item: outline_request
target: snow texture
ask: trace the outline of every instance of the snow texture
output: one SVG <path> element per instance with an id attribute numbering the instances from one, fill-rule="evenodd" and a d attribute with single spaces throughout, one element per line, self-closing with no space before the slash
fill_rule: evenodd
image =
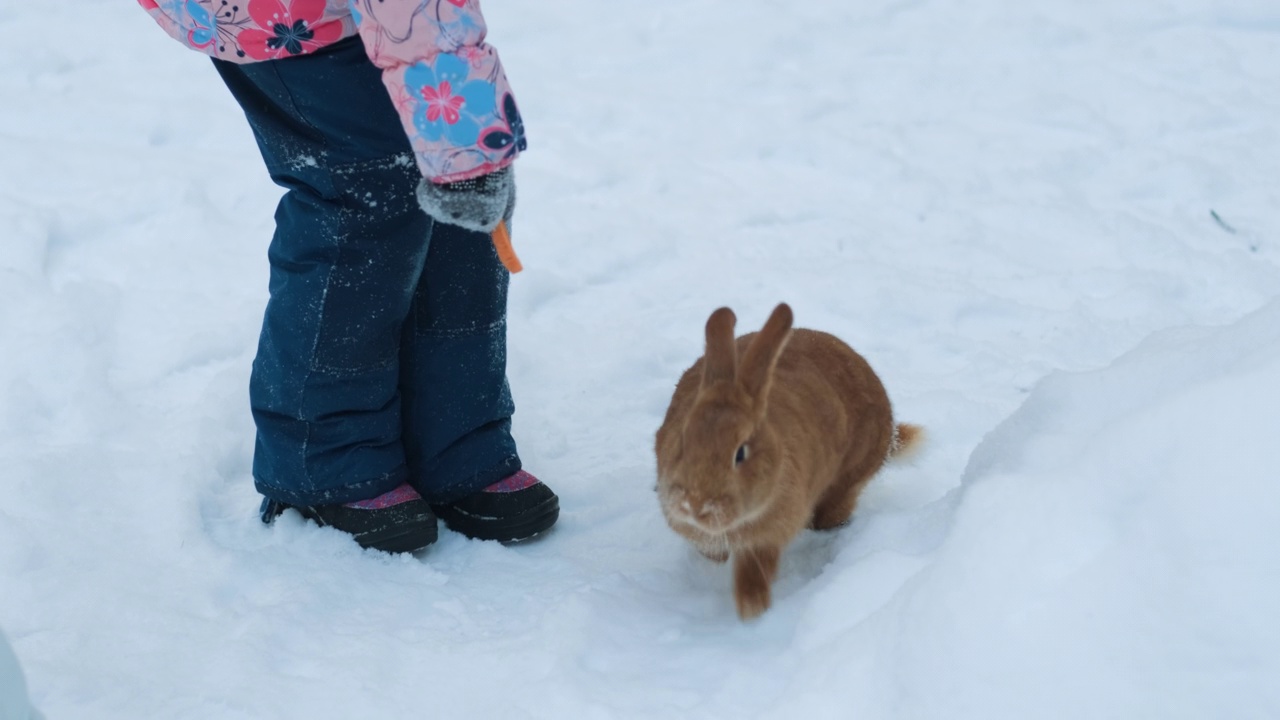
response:
<path id="1" fill-rule="evenodd" d="M 21 666 L 4 634 L 0 631 L 0 720 L 38 720 L 39 716 L 31 707 L 23 672 Z"/>
<path id="2" fill-rule="evenodd" d="M 1280 449 L 1273 437 L 1280 420 L 1280 10 L 1273 0 L 973 0 L 546 2 L 486 0 L 484 8 L 529 128 L 514 241 L 526 268 L 512 285 L 510 375 L 518 406 L 515 427 L 526 464 L 562 495 L 561 525 L 542 540 L 510 548 L 450 534 L 420 556 L 383 556 L 289 513 L 268 529 L 256 519 L 246 385 L 267 287 L 266 251 L 276 199 L 245 121 L 206 60 L 174 44 L 131 2 L 68 1 L 0 6 L 0 439 L 0 622 L 22 663 L 33 703 L 51 718 L 1208 718 L 1280 718 Z M 777 301 L 790 302 L 799 324 L 839 334 L 867 357 L 885 381 L 900 419 L 925 425 L 931 443 L 913 463 L 887 469 L 869 488 L 850 527 L 801 537 L 784 555 L 773 609 L 752 624 L 736 620 L 727 570 L 701 559 L 664 525 L 654 496 L 653 438 L 678 375 L 701 351 L 701 326 L 715 306 L 734 306 L 744 330 L 757 328 Z"/>

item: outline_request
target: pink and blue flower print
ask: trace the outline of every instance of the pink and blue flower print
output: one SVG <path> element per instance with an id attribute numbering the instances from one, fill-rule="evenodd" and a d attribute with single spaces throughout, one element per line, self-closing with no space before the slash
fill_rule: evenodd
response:
<path id="1" fill-rule="evenodd" d="M 470 77 L 470 68 L 467 62 L 452 54 L 441 54 L 436 56 L 434 65 L 423 62 L 416 63 L 405 70 L 404 77 L 405 86 L 413 103 L 413 117 L 415 130 L 428 142 L 438 142 L 443 139 L 458 147 L 476 146 L 482 127 L 492 123 L 496 111 L 495 85 L 485 80 Z"/>
<path id="2" fill-rule="evenodd" d="M 482 175 L 509 164 L 526 146 L 523 124 L 496 51 L 484 41 L 487 29 L 477 0 L 250 0 L 240 5 L 216 0 L 137 0 L 169 34 L 190 47 L 221 60 L 237 63 L 282 60 L 311 53 L 358 33 L 371 61 L 383 71 L 383 81 L 398 111 L 424 177 L 440 184 Z"/>

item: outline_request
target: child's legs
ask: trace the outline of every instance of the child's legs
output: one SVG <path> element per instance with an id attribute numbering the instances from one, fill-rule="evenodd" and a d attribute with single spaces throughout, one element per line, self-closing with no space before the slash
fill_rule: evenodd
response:
<path id="1" fill-rule="evenodd" d="M 270 248 L 271 292 L 251 381 L 251 402 L 258 431 L 253 473 L 260 493 L 291 504 L 324 504 L 368 498 L 409 479 L 432 502 L 449 502 L 521 469 L 510 431 L 511 399 L 505 376 L 507 274 L 486 235 L 431 221 L 418 207 L 413 191 L 421 178 L 402 128 L 374 66 L 356 37 L 313 55 L 249 65 L 215 64 L 248 116 L 273 179 L 288 190 L 277 209 L 277 229 Z"/>
<path id="2" fill-rule="evenodd" d="M 277 231 L 270 246 L 271 289 L 250 384 L 250 400 L 258 430 L 253 473 L 262 494 L 296 504 L 324 504 L 374 497 L 408 479 L 402 440 L 399 351 L 400 336 L 425 255 L 432 222 L 415 206 L 377 219 L 356 211 L 335 219 L 304 192 L 288 192 L 277 210 Z M 369 168 L 351 176 L 371 188 L 378 174 L 392 186 L 396 173 Z M 389 196 L 417 184 L 416 169 L 413 176 Z"/>
<path id="3" fill-rule="evenodd" d="M 427 262 L 415 295 L 410 321 L 405 326 L 401 356 L 401 381 L 406 451 L 411 469 L 410 481 L 431 502 L 450 502 L 482 488 L 522 469 L 510 431 L 514 407 L 506 377 L 506 314 L 509 274 L 501 263 L 488 235 L 437 222 L 433 229 Z"/>
<path id="4" fill-rule="evenodd" d="M 247 115 L 273 180 L 288 190 L 276 210 L 277 228 L 270 247 L 270 293 L 250 386 L 251 403 L 258 432 L 253 471 L 259 491 L 271 498 L 294 504 L 327 504 L 369 498 L 408 479 L 402 442 L 399 353 L 400 338 L 426 256 L 432 222 L 417 206 L 413 191 L 420 177 L 399 121 L 375 68 L 356 39 L 313 55 L 244 65 L 214 62 Z"/>

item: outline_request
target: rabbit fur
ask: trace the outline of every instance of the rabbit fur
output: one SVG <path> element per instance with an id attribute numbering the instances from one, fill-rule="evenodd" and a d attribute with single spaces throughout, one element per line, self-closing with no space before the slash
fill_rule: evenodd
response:
<path id="1" fill-rule="evenodd" d="M 762 614 L 771 605 L 771 589 L 782 550 L 806 527 L 826 531 L 849 521 L 861 491 L 888 459 L 904 456 L 916 448 L 924 433 L 919 426 L 894 423 L 891 405 L 883 385 L 865 359 L 835 336 L 811 329 L 792 329 L 793 313 L 785 303 L 777 305 L 761 331 L 734 338 L 735 316 L 729 308 L 718 308 L 706 322 L 706 352 L 681 376 L 655 441 L 659 502 L 669 525 L 707 557 L 721 563 L 733 558 L 734 593 L 738 614 L 744 621 Z"/>

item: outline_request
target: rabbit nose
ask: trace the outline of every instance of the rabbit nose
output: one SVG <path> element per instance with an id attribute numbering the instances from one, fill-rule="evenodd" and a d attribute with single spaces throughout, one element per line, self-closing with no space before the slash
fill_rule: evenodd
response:
<path id="1" fill-rule="evenodd" d="M 727 500 L 723 495 L 708 496 L 696 491 L 691 491 L 680 485 L 673 485 L 670 490 L 671 494 L 671 505 L 676 511 L 695 523 L 708 526 L 716 526 L 724 520 L 728 505 Z"/>
<path id="2" fill-rule="evenodd" d="M 681 509 L 694 519 L 703 524 L 714 525 L 723 519 L 725 506 L 723 500 L 718 497 L 705 498 L 693 496 L 687 496 L 680 504 Z"/>

